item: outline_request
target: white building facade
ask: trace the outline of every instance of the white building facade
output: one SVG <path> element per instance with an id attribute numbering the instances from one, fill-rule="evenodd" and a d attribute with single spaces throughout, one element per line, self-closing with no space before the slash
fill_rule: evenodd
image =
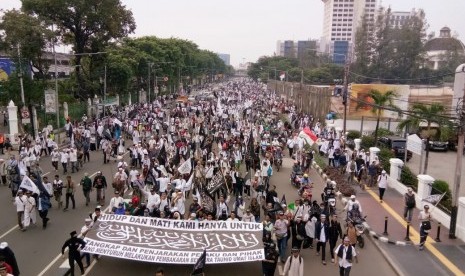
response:
<path id="1" fill-rule="evenodd" d="M 340 55 L 349 58 L 353 51 L 353 46 L 357 29 L 362 21 L 362 17 L 366 16 L 369 23 L 374 24 L 377 8 L 377 0 L 322 0 L 324 4 L 323 33 L 320 43 L 320 51 L 331 54 Z"/>

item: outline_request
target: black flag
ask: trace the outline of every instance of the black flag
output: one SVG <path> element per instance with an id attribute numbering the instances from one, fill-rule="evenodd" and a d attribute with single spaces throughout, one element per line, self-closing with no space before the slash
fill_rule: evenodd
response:
<path id="1" fill-rule="evenodd" d="M 249 153 L 250 158 L 253 160 L 254 160 L 255 156 L 254 141 L 253 134 L 253 130 L 251 129 L 248 141 L 248 146 L 247 146 Z"/>
<path id="2" fill-rule="evenodd" d="M 158 155 L 158 159 L 159 163 L 164 165 L 166 161 L 167 156 L 165 146 L 165 144 L 163 144 L 161 149 L 160 150 Z"/>
<path id="3" fill-rule="evenodd" d="M 193 271 L 191 274 L 191 276 L 194 276 L 203 275 L 203 271 L 206 264 L 206 249 L 204 249 L 203 253 L 202 253 L 197 261 L 194 266 Z"/>
<path id="4" fill-rule="evenodd" d="M 282 204 L 280 205 L 285 204 L 287 207 L 287 202 L 285 196 L 285 194 L 283 194 L 280 204 Z"/>

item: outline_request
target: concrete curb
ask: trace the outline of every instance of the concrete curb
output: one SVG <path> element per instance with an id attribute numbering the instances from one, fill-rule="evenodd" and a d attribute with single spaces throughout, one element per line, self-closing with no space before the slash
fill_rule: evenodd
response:
<path id="1" fill-rule="evenodd" d="M 383 235 L 379 234 L 372 230 L 371 226 L 366 222 L 364 222 L 365 229 L 365 233 L 370 237 L 376 240 L 393 245 L 404 246 L 409 245 L 413 245 L 413 243 L 412 242 L 400 241 L 390 240 L 386 237 Z M 323 173 L 323 171 L 319 165 L 314 161 L 313 161 L 312 165 L 318 172 L 325 182 L 326 181 L 331 182 L 332 185 L 336 186 L 336 182 L 329 179 L 326 174 Z M 342 196 L 342 193 L 338 192 L 337 191 L 336 195 L 339 201 L 341 201 L 342 205 L 344 205 L 347 203 L 348 199 Z"/>
<path id="2" fill-rule="evenodd" d="M 395 271 L 396 275 L 401 276 L 406 275 L 400 270 L 400 266 L 398 265 L 396 265 L 396 263 L 392 257 L 388 254 L 384 248 L 382 248 L 378 240 L 373 237 L 374 236 L 368 235 L 368 238 L 372 241 L 376 248 L 382 255 L 387 262 L 390 267 Z"/>

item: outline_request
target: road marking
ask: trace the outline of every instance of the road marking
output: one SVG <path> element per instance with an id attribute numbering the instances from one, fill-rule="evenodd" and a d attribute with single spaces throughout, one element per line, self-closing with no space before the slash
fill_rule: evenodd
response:
<path id="1" fill-rule="evenodd" d="M 16 225 L 1 235 L 0 238 L 1 239 L 13 231 L 20 226 Z M 47 173 L 40 175 L 43 177 L 49 174 L 51 172 L 47 172 Z"/>
<path id="2" fill-rule="evenodd" d="M 465 274 L 437 249 L 434 246 L 435 242 L 431 237 L 426 241 L 425 246 L 439 261 L 455 275 L 465 275 Z M 386 203 L 383 203 L 382 206 L 386 211 L 404 227 L 407 228 L 407 222 L 394 210 Z M 410 233 L 415 240 L 419 240 L 420 236 L 418 232 L 412 226 L 410 229 Z M 378 203 L 378 195 L 371 190 L 367 190 L 368 194 L 370 194 Z"/>
<path id="3" fill-rule="evenodd" d="M 38 276 L 42 276 L 57 262 L 62 255 L 63 254 L 59 254 L 38 274 Z M 59 268 L 66 268 L 64 263 L 68 263 L 68 258 L 66 258 L 66 260 L 61 264 Z M 103 211 L 104 213 L 108 211 L 109 210 L 109 206 L 104 210 Z M 98 171 L 94 173 L 89 177 L 92 177 L 98 173 Z M 68 249 L 67 247 L 65 250 L 65 254 L 68 250 Z M 90 265 L 88 269 L 89 271 L 90 269 Z M 87 269 L 86 272 L 87 274 Z M 12 231 L 11 229 L 10 231 Z M 68 266 L 69 268 L 69 265 Z"/>
<path id="4" fill-rule="evenodd" d="M 282 264 L 279 264 L 277 265 L 278 269 L 279 275 L 284 275 L 283 267 Z"/>
<path id="5" fill-rule="evenodd" d="M 47 265 L 38 275 L 39 276 L 43 276 L 54 264 L 56 262 L 62 257 L 62 254 L 58 254 L 52 261 L 52 262 Z M 66 247 L 65 252 L 66 254 L 67 249 Z"/>
<path id="6" fill-rule="evenodd" d="M 15 229 L 19 227 L 20 226 L 16 225 L 10 229 L 6 232 L 0 236 L 0 240 L 1 239 L 7 235 L 11 232 L 15 230 Z"/>
<path id="7" fill-rule="evenodd" d="M 84 276 L 88 274 L 92 269 L 98 261 L 98 259 L 94 259 L 91 263 L 89 267 L 87 267 L 84 274 L 82 275 Z"/>

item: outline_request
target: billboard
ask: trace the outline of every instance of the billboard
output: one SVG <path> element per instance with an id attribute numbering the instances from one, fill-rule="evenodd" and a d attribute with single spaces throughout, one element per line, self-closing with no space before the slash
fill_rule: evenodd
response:
<path id="1" fill-rule="evenodd" d="M 15 65 L 13 61 L 9 58 L 0 58 L 0 81 L 6 81 L 11 73 L 15 71 Z"/>
<path id="2" fill-rule="evenodd" d="M 349 88 L 350 101 L 349 102 L 349 117 L 353 118 L 370 117 L 377 117 L 372 111 L 374 100 L 369 96 L 370 90 L 376 90 L 382 93 L 386 93 L 388 91 L 394 91 L 397 95 L 392 104 L 403 110 L 408 110 L 408 102 L 410 91 L 409 85 L 400 85 L 378 84 L 352 84 Z M 397 112 L 386 110 L 381 110 L 381 118 L 389 118 L 398 119 L 399 117 Z"/>

